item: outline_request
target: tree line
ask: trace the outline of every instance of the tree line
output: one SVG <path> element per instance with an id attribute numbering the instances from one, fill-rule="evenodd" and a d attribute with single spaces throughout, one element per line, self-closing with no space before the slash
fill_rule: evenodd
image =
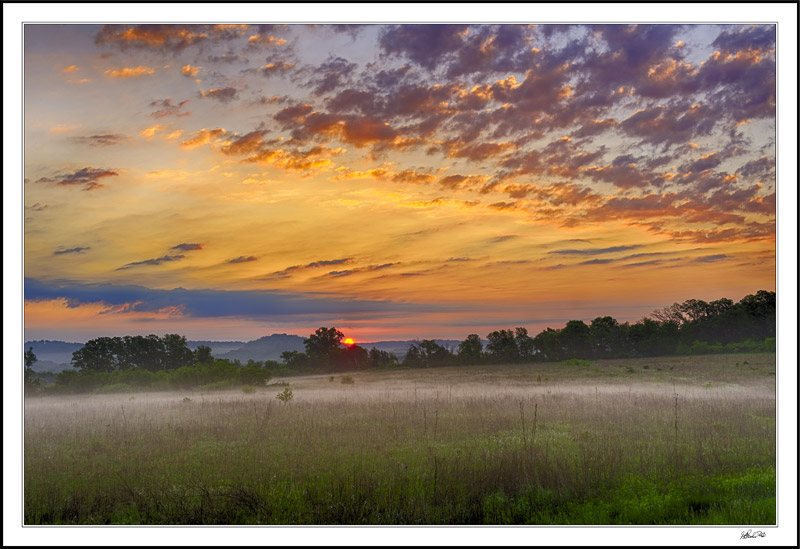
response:
<path id="1" fill-rule="evenodd" d="M 525 327 L 497 330 L 488 334 L 485 347 L 478 334 L 471 334 L 453 350 L 430 340 L 418 340 L 412 343 L 402 359 L 389 352 L 343 344 L 344 334 L 335 328 L 321 327 L 304 340 L 305 352 L 285 351 L 280 361 L 231 361 L 213 357 L 209 346 L 202 345 L 192 352 L 185 337 L 176 334 L 95 338 L 73 353 L 71 369 L 56 375 L 55 387 L 88 390 L 94 387 L 112 385 L 160 388 L 187 388 L 231 385 L 237 383 L 248 385 L 266 384 L 273 376 L 312 373 L 330 373 L 402 366 L 413 367 L 554 361 L 741 352 L 774 352 L 776 328 L 776 293 L 762 290 L 735 303 L 728 298 L 709 302 L 693 299 L 654 311 L 651 316 L 634 323 L 620 323 L 610 316 L 597 317 L 588 324 L 581 320 L 571 320 L 561 329 L 548 328 L 531 337 Z M 25 388 L 35 392 L 41 388 L 31 367 L 37 358 L 29 348 L 25 355 Z"/>

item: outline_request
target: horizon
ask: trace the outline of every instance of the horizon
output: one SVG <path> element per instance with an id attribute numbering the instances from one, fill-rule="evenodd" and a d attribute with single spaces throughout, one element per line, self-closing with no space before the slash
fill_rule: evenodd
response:
<path id="1" fill-rule="evenodd" d="M 334 326 L 357 341 L 455 339 L 523 325 L 531 332 L 606 315 L 631 324 L 676 301 L 739 299 L 760 290 L 776 291 L 775 25 L 360 25 L 24 25 L 25 120 L 24 340 L 86 341 L 105 334 L 179 333 L 191 340 L 252 340 L 272 331 L 305 337 L 319 326 Z"/>

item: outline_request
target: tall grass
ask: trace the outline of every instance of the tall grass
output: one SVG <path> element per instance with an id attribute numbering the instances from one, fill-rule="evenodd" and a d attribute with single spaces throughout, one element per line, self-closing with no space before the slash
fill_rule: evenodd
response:
<path id="1" fill-rule="evenodd" d="M 273 390 L 97 396 L 47 397 L 25 401 L 25 524 L 768 524 L 775 523 L 775 430 L 774 355 L 738 356 L 607 361 L 590 364 L 445 368 L 355 374 L 355 384 L 331 384 L 325 376 L 292 379 L 293 399 L 285 404 L 277 401 Z M 724 361 L 748 361 L 748 369 Z"/>

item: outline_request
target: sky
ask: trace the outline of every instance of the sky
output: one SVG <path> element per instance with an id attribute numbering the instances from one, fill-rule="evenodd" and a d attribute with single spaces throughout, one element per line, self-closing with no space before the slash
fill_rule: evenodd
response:
<path id="1" fill-rule="evenodd" d="M 340 24 L 29 24 L 24 26 L 24 338 L 84 341 L 100 336 L 178 333 L 192 339 L 249 340 L 273 333 L 307 335 L 319 326 L 335 326 L 357 341 L 417 338 L 456 338 L 524 325 L 531 333 L 605 315 L 633 323 L 656 309 L 688 299 L 734 299 L 776 286 L 776 26 L 771 24 Z"/>

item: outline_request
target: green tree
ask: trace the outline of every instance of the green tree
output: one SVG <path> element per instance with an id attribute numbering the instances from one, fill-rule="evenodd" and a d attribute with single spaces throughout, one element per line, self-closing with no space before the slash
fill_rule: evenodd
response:
<path id="1" fill-rule="evenodd" d="M 344 334 L 335 328 L 321 327 L 303 341 L 305 348 L 305 352 L 309 359 L 323 363 L 328 363 L 333 362 L 341 349 L 341 343 L 344 338 Z"/>
<path id="2" fill-rule="evenodd" d="M 24 362 L 25 368 L 31 368 L 38 360 L 36 356 L 33 351 L 33 347 L 29 346 L 27 351 L 24 354 Z"/>
<path id="3" fill-rule="evenodd" d="M 481 364 L 483 357 L 483 345 L 478 335 L 476 334 L 469 334 L 465 340 L 460 343 L 457 350 L 459 362 L 463 364 Z"/>
<path id="4" fill-rule="evenodd" d="M 406 366 L 417 367 L 421 366 L 423 363 L 422 356 L 418 342 L 411 344 L 407 350 L 402 363 Z"/>
<path id="5" fill-rule="evenodd" d="M 164 369 L 176 369 L 182 366 L 191 365 L 194 361 L 194 355 L 188 345 L 186 337 L 176 334 L 166 334 L 162 340 L 164 351 Z"/>
<path id="6" fill-rule="evenodd" d="M 572 320 L 566 323 L 565 329 L 560 330 L 559 339 L 565 350 L 566 358 L 591 358 L 591 349 L 590 328 L 582 320 Z"/>
<path id="7" fill-rule="evenodd" d="M 29 346 L 28 350 L 24 354 L 24 389 L 26 394 L 36 392 L 40 387 L 40 382 L 32 367 L 38 360 L 36 356 L 33 352 L 33 348 Z"/>
<path id="8" fill-rule="evenodd" d="M 422 340 L 419 344 L 423 365 L 427 367 L 438 365 L 444 365 L 450 363 L 453 356 L 450 350 L 437 343 L 433 340 Z"/>
<path id="9" fill-rule="evenodd" d="M 610 316 L 594 318 L 589 327 L 592 350 L 592 355 L 596 358 L 610 358 L 616 356 L 620 356 L 621 347 L 619 322 Z"/>
<path id="10" fill-rule="evenodd" d="M 194 358 L 195 362 L 202 364 L 209 364 L 213 362 L 214 358 L 212 354 L 212 348 L 205 345 L 201 345 L 197 347 L 194 353 Z"/>
<path id="11" fill-rule="evenodd" d="M 369 354 L 367 350 L 357 345 L 351 345 L 346 348 L 340 350 L 336 355 L 336 366 L 338 371 L 355 370 L 366 368 L 369 364 Z"/>
<path id="12" fill-rule="evenodd" d="M 377 368 L 395 365 L 397 364 L 397 357 L 393 354 L 386 351 L 375 348 L 370 348 L 368 355 L 368 360 L 370 367 L 374 367 Z"/>
<path id="13" fill-rule="evenodd" d="M 281 358 L 288 368 L 295 371 L 299 371 L 304 369 L 308 361 L 308 356 L 304 353 L 296 351 L 285 351 L 281 353 Z"/>
<path id="14" fill-rule="evenodd" d="M 533 359 L 535 351 L 535 345 L 533 339 L 529 336 L 526 328 L 522 327 L 517 327 L 515 330 L 515 341 L 521 361 L 529 361 Z"/>
<path id="15" fill-rule="evenodd" d="M 548 327 L 534 337 L 534 345 L 538 352 L 538 358 L 545 361 L 559 361 L 563 360 L 563 347 L 560 340 L 560 330 L 556 330 Z"/>
<path id="16" fill-rule="evenodd" d="M 105 337 L 101 337 L 87 341 L 82 348 L 74 352 L 71 363 L 74 368 L 81 371 L 104 372 L 108 372 L 115 371 L 119 365 L 119 358 L 117 353 L 119 349 L 118 342 L 115 342 L 113 338 Z"/>
<path id="17" fill-rule="evenodd" d="M 511 330 L 500 330 L 489 333 L 487 337 L 489 342 L 486 347 L 486 350 L 493 360 L 502 363 L 509 363 L 518 362 L 521 358 L 515 337 L 515 332 Z"/>
<path id="18" fill-rule="evenodd" d="M 123 345 L 125 353 L 134 367 L 143 368 L 150 371 L 154 371 L 165 370 L 167 365 L 167 354 L 164 341 L 156 335 L 152 334 L 145 336 L 125 336 L 123 339 Z"/>

